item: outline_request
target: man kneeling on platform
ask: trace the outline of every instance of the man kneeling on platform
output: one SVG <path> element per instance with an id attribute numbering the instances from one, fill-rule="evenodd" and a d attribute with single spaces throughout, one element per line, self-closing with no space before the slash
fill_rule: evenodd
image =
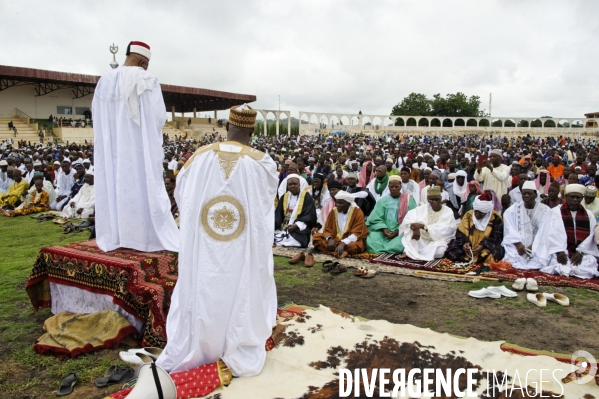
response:
<path id="1" fill-rule="evenodd" d="M 313 236 L 313 244 L 315 249 L 323 253 L 332 254 L 339 258 L 343 258 L 364 252 L 365 248 L 365 240 L 368 235 L 368 231 L 364 219 L 364 215 L 362 211 L 355 203 L 355 198 L 362 196 L 367 197 L 367 192 L 361 192 L 354 194 L 350 194 L 345 191 L 341 190 L 335 195 L 336 206 L 328 215 L 324 228 L 323 233 L 315 233 Z"/>

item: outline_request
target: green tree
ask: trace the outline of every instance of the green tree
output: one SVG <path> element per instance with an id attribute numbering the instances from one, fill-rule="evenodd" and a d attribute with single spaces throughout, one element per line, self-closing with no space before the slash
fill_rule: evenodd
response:
<path id="1" fill-rule="evenodd" d="M 485 116 L 485 111 L 480 109 L 481 102 L 480 97 L 476 96 L 467 97 L 464 93 L 459 92 L 455 94 L 447 94 L 444 99 L 439 93 L 435 95 L 431 102 L 431 115 L 437 116 L 456 117 L 481 117 Z"/>
<path id="2" fill-rule="evenodd" d="M 412 93 L 406 97 L 399 103 L 392 108 L 391 115 L 400 116 L 427 116 L 431 115 L 431 101 L 427 98 L 425 94 L 416 93 Z M 400 120 L 396 120 L 396 126 L 403 126 L 404 122 Z"/>

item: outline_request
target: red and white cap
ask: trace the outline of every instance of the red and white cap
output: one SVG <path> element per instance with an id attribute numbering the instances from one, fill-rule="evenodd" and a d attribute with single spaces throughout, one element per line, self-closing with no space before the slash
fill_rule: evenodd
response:
<path id="1" fill-rule="evenodd" d="M 131 53 L 135 53 L 141 55 L 149 60 L 150 60 L 151 56 L 150 46 L 142 42 L 138 41 L 133 41 L 129 44 L 126 55 L 129 55 Z"/>

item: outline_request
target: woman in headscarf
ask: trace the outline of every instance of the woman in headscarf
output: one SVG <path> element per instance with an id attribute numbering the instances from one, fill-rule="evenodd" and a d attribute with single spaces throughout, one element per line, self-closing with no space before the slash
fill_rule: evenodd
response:
<path id="1" fill-rule="evenodd" d="M 359 173 L 358 186 L 364 188 L 366 187 L 371 180 L 375 178 L 375 169 L 373 164 L 371 161 L 367 161 L 362 164 L 362 168 Z"/>
<path id="2" fill-rule="evenodd" d="M 465 214 L 473 209 L 473 202 L 477 196 L 483 194 L 483 190 L 480 187 L 480 183 L 476 180 L 472 180 L 468 185 L 468 190 L 464 191 L 462 195 L 462 200 L 463 208 L 462 213 Z"/>
<path id="3" fill-rule="evenodd" d="M 536 186 L 540 196 L 543 196 L 548 194 L 549 187 L 551 182 L 550 181 L 550 175 L 548 171 L 546 170 L 541 170 L 535 180 L 535 184 Z"/>
<path id="4" fill-rule="evenodd" d="M 455 238 L 449 244 L 445 256 L 449 259 L 455 262 L 463 262 L 472 260 L 474 264 L 487 263 L 492 263 L 501 260 L 505 253 L 504 249 L 501 244 L 503 239 L 503 223 L 501 215 L 494 209 L 493 200 L 493 196 L 490 190 L 486 190 L 482 195 L 477 196 L 473 202 L 473 210 L 467 212 L 462 219 L 457 229 Z"/>

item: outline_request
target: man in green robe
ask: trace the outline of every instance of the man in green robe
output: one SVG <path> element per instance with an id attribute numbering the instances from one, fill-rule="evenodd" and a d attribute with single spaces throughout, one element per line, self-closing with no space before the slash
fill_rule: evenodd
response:
<path id="1" fill-rule="evenodd" d="M 390 176 L 388 184 L 389 194 L 384 196 L 377 202 L 366 223 L 369 233 L 366 242 L 367 251 L 371 253 L 390 253 L 395 254 L 402 253 L 404 249 L 401 238 L 398 234 L 400 225 L 408 211 L 417 207 L 417 203 L 409 192 L 401 192 L 402 185 L 400 176 Z"/>

